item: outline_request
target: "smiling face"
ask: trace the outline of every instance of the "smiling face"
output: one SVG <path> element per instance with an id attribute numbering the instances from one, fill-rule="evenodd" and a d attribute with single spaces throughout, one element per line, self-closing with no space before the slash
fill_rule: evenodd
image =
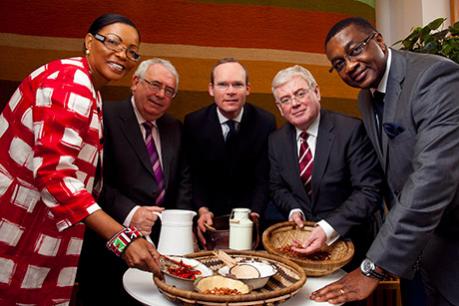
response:
<path id="1" fill-rule="evenodd" d="M 361 88 L 376 88 L 383 76 L 386 68 L 387 52 L 387 48 L 384 43 L 382 36 L 378 32 L 373 38 L 369 40 L 361 54 L 350 59 L 348 55 L 351 50 L 371 35 L 371 32 L 364 30 L 353 24 L 351 24 L 340 31 L 327 42 L 326 47 L 326 53 L 329 60 L 333 65 L 340 61 L 344 61 L 344 66 L 341 71 L 337 71 L 342 80 L 352 87 Z"/>
<path id="2" fill-rule="evenodd" d="M 91 70 L 92 78 L 96 88 L 98 89 L 110 81 L 118 80 L 124 77 L 130 70 L 136 66 L 137 62 L 131 60 L 127 58 L 125 50 L 115 51 L 109 49 L 101 42 L 95 39 L 91 34 L 87 34 L 85 40 L 85 46 L 89 53 L 87 56 L 89 65 Z M 123 46 L 138 49 L 139 45 L 139 36 L 137 30 L 132 26 L 121 23 L 113 23 L 102 28 L 97 32 L 101 35 L 106 36 L 109 34 L 115 34 L 121 38 Z"/>
<path id="3" fill-rule="evenodd" d="M 176 79 L 174 75 L 161 64 L 154 64 L 149 66 L 142 77 L 134 76 L 132 82 L 131 89 L 137 109 L 145 120 L 152 121 L 161 117 L 170 107 L 173 97 L 167 95 L 165 90 L 173 90 L 175 93 L 176 87 Z M 158 91 L 150 85 L 150 83 L 161 84 L 162 88 Z"/>
<path id="4" fill-rule="evenodd" d="M 214 79 L 214 83 L 209 83 L 209 94 L 214 97 L 214 100 L 217 106 L 223 115 L 229 119 L 235 118 L 240 112 L 246 101 L 246 97 L 250 94 L 250 85 L 246 83 L 246 73 L 241 64 L 233 62 L 226 63 L 216 66 L 213 73 Z"/>
<path id="5" fill-rule="evenodd" d="M 312 89 L 306 80 L 299 76 L 293 76 L 290 80 L 274 89 L 274 95 L 276 99 L 276 104 L 282 116 L 290 123 L 301 130 L 306 130 L 317 117 L 320 111 L 320 91 L 317 84 Z M 284 103 L 279 102 L 284 100 Z"/>

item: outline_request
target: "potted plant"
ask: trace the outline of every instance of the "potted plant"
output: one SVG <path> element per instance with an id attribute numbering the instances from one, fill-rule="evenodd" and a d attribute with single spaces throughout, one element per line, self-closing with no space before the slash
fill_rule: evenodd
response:
<path id="1" fill-rule="evenodd" d="M 459 21 L 446 29 L 438 30 L 445 22 L 446 18 L 438 18 L 423 27 L 415 27 L 407 37 L 393 44 L 401 44 L 401 49 L 416 52 L 440 55 L 449 58 L 459 64 Z"/>

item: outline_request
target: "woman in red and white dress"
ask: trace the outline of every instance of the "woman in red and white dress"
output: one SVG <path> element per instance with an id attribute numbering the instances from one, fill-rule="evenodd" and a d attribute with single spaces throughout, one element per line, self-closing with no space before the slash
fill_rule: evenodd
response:
<path id="1" fill-rule="evenodd" d="M 99 90 L 110 81 L 122 79 L 135 65 L 139 58 L 138 49 L 140 42 L 139 33 L 132 21 L 123 16 L 115 14 L 105 14 L 96 19 L 91 26 L 85 38 L 85 57 L 57 60 L 40 67 L 23 80 L 0 115 L 0 305 L 68 305 L 72 293 L 85 225 L 89 226 L 107 240 L 107 247 L 120 256 L 131 266 L 151 271 L 159 275 L 158 253 L 146 240 L 137 238 L 142 236 L 135 228 L 124 228 L 100 209 L 94 197 L 101 186 L 98 176 L 101 170 L 102 142 L 102 108 Z"/>

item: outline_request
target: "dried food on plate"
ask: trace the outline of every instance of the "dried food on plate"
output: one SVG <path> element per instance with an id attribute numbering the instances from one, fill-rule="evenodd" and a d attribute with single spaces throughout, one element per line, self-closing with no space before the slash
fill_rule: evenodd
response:
<path id="1" fill-rule="evenodd" d="M 195 287 L 196 291 L 206 294 L 223 295 L 236 295 L 247 294 L 252 290 L 249 286 L 242 281 L 219 275 L 214 275 L 207 277 L 201 278 L 195 281 Z"/>
<path id="2" fill-rule="evenodd" d="M 162 261 L 162 272 L 164 273 L 165 281 L 168 284 L 180 289 L 189 290 L 193 290 L 193 281 L 200 277 L 204 277 L 212 275 L 213 271 L 208 267 L 202 263 L 197 260 L 188 258 L 180 257 L 174 257 L 170 256 L 164 261 Z"/>

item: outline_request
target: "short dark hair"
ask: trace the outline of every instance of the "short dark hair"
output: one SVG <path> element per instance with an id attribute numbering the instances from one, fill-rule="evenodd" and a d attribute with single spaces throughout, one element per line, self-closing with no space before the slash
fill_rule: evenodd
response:
<path id="1" fill-rule="evenodd" d="M 361 17 L 349 17 L 338 22 L 330 29 L 325 39 L 324 46 L 328 43 L 331 38 L 332 38 L 339 32 L 345 28 L 351 25 L 355 25 L 369 34 L 372 32 L 377 32 L 376 28 L 367 20 Z"/>
<path id="2" fill-rule="evenodd" d="M 93 21 L 88 30 L 88 33 L 94 35 L 99 32 L 98 31 L 106 26 L 116 23 L 122 23 L 131 26 L 136 30 L 138 34 L 140 40 L 140 33 L 138 29 L 134 23 L 128 18 L 122 15 L 117 14 L 113 13 L 108 13 L 98 17 Z"/>
<path id="3" fill-rule="evenodd" d="M 217 66 L 227 63 L 237 63 L 241 65 L 245 72 L 246 76 L 246 85 L 247 85 L 249 81 L 249 77 L 248 72 L 245 66 L 240 63 L 237 59 L 233 58 L 223 58 L 217 61 L 217 62 L 212 68 L 210 75 L 210 80 L 211 84 L 214 84 L 214 72 Z"/>

